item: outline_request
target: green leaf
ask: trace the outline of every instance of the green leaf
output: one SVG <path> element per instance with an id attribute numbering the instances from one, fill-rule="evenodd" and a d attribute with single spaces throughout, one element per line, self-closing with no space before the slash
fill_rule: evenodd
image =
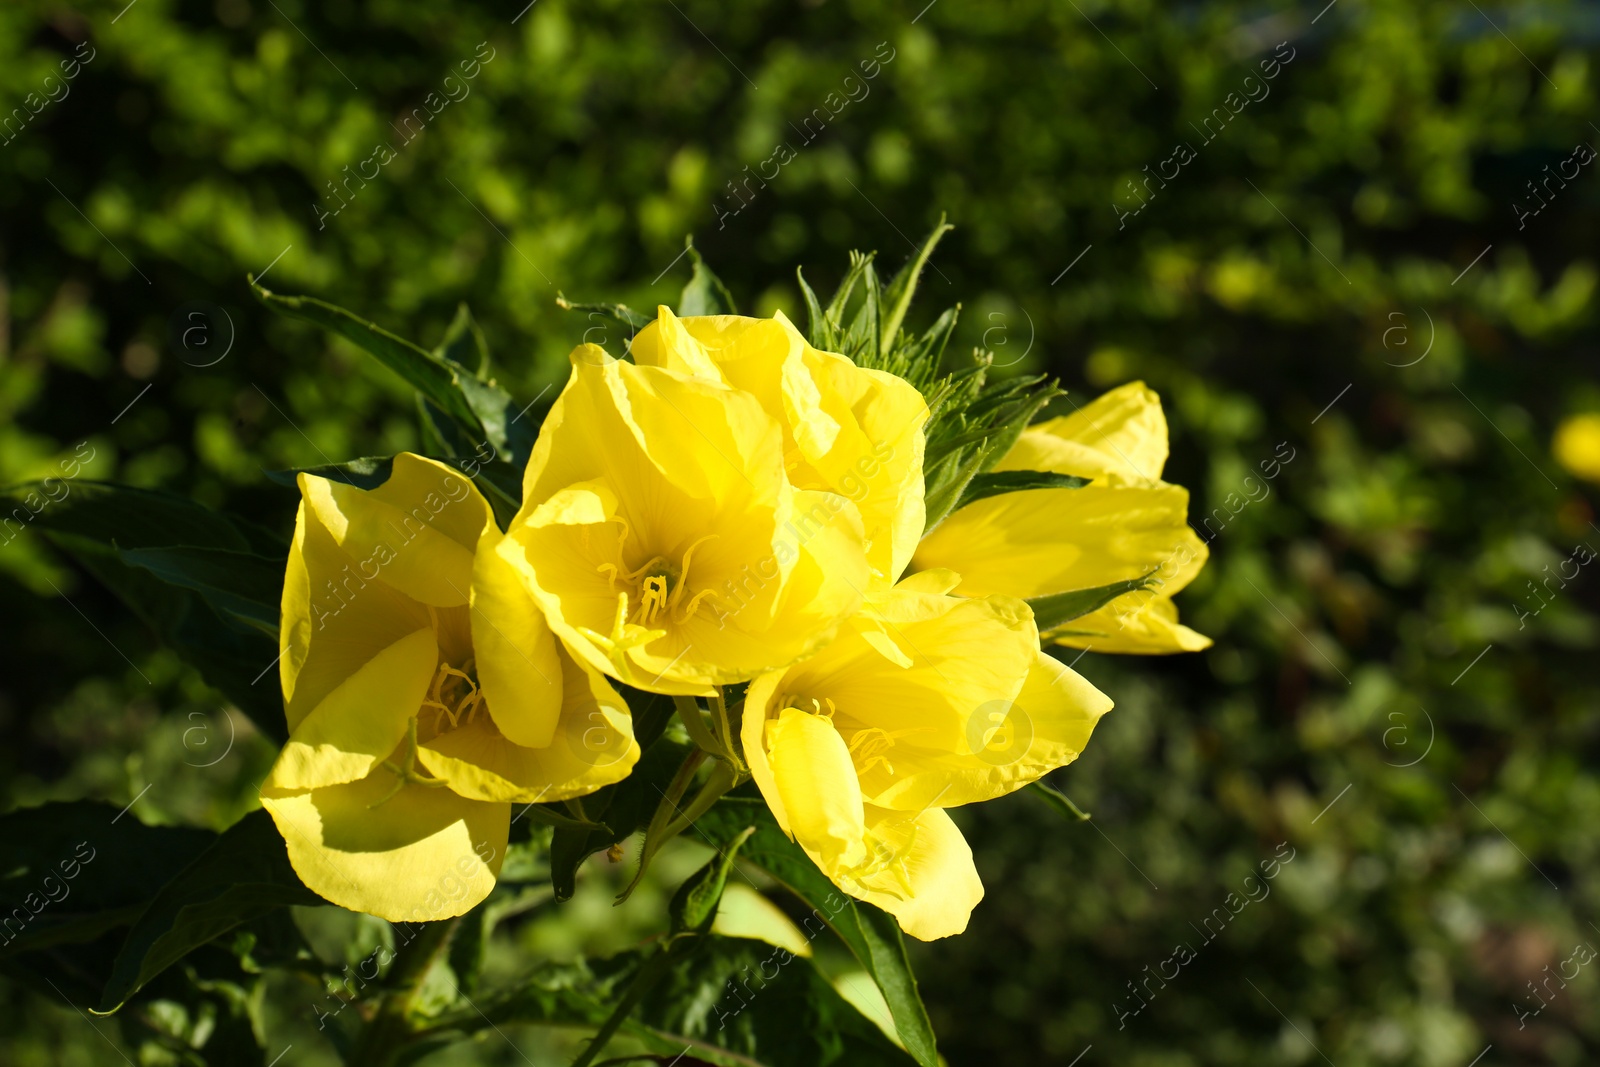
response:
<path id="1" fill-rule="evenodd" d="M 1040 799 L 1058 813 L 1074 821 L 1088 821 L 1092 815 L 1081 810 L 1063 793 L 1046 784 L 1041 779 L 1028 784 L 1029 792 Z"/>
<path id="2" fill-rule="evenodd" d="M 880 351 L 886 357 L 897 343 L 900 328 L 915 292 L 922 271 L 943 235 L 954 229 L 942 213 L 940 221 L 921 247 L 914 259 L 898 272 L 886 288 L 883 299 L 889 307 L 889 315 L 882 325 Z"/>
<path id="3" fill-rule="evenodd" d="M 910 1067 L 915 1062 L 834 989 L 812 962 L 761 941 L 707 935 L 683 939 L 669 952 L 651 948 L 630 950 L 603 960 L 543 964 L 513 988 L 476 996 L 456 1010 L 435 1020 L 425 1039 L 451 1032 L 470 1034 L 516 1022 L 564 1027 L 601 1028 L 627 990 L 646 988 L 620 1030 L 662 1063 L 678 1058 L 734 1067 Z M 657 972 L 640 977 L 653 964 Z"/>
<path id="4" fill-rule="evenodd" d="M 974 476 L 965 486 L 953 511 L 977 500 L 992 496 L 1019 491 L 1050 488 L 1080 488 L 1089 484 L 1092 479 L 1058 473 L 1026 470 L 981 473 Z"/>
<path id="5" fill-rule="evenodd" d="M 935 1037 L 906 954 L 903 936 L 893 917 L 871 905 L 845 897 L 792 840 L 779 827 L 762 799 L 726 797 L 694 825 L 715 847 L 724 848 L 749 826 L 756 829 L 741 851 L 744 858 L 767 871 L 813 908 L 812 917 L 832 927 L 873 978 L 883 994 L 905 1047 L 922 1067 L 938 1067 Z M 809 936 L 813 936 L 810 917 L 804 921 Z"/>
<path id="6" fill-rule="evenodd" d="M 557 827 L 552 838 L 550 854 L 551 878 L 557 901 L 569 900 L 575 890 L 576 870 L 588 857 L 624 840 L 648 824 L 665 790 L 691 747 L 662 735 L 646 748 L 628 778 L 584 798 L 584 807 L 591 819 L 604 824 L 605 831 L 586 831 Z"/>
<path id="7" fill-rule="evenodd" d="M 96 1012 L 112 1013 L 149 980 L 189 953 L 248 920 L 280 907 L 326 903 L 303 885 L 289 863 L 284 842 L 266 811 L 257 809 L 233 825 L 208 848 L 180 870 L 167 870 L 170 879 L 133 925 L 118 956 Z"/>
<path id="8" fill-rule="evenodd" d="M 735 304 L 730 292 L 722 282 L 706 265 L 689 237 L 686 241 L 686 250 L 693 266 L 693 272 L 680 297 L 676 314 L 680 316 L 731 315 L 736 313 Z"/>
<path id="9" fill-rule="evenodd" d="M 733 1053 L 769 1067 L 815 1067 L 838 1064 L 842 1067 L 909 1067 L 918 1062 L 891 1042 L 878 1027 L 841 996 L 810 961 L 761 941 L 713 936 L 696 939 L 695 951 L 677 963 L 667 978 L 644 997 L 631 1024 L 658 1032 L 700 1036 Z"/>
<path id="10" fill-rule="evenodd" d="M 464 301 L 458 305 L 457 311 L 441 342 L 433 351 L 434 356 L 442 362 L 458 364 L 482 378 L 488 374 L 490 360 L 486 337 Z"/>
<path id="11" fill-rule="evenodd" d="M 277 640 L 279 628 L 279 614 L 286 561 L 228 549 L 174 546 L 124 550 L 119 553 L 123 561 L 147 571 L 169 584 L 194 590 L 218 613 L 250 625 Z"/>
<path id="12" fill-rule="evenodd" d="M 738 851 L 756 828 L 749 827 L 680 885 L 669 903 L 670 932 L 674 934 L 686 932 L 704 933 L 708 931 L 716 915 L 726 881 Z"/>
<path id="13" fill-rule="evenodd" d="M 834 351 L 837 343 L 832 325 L 827 319 L 817 296 L 805 279 L 802 268 L 796 267 L 796 276 L 808 312 L 807 339 L 813 347 L 823 351 Z"/>
<path id="14" fill-rule="evenodd" d="M 346 338 L 377 359 L 441 409 L 476 434 L 483 426 L 461 390 L 461 381 L 473 378 L 465 367 L 451 363 L 340 307 L 313 297 L 280 295 L 267 290 L 251 277 L 249 283 L 255 296 L 267 307 L 287 317 L 312 323 Z"/>
<path id="15" fill-rule="evenodd" d="M 175 870 L 187 865 L 218 837 L 205 829 L 147 826 L 125 809 L 99 802 L 79 801 L 21 809 L 0 816 L 0 922 L 0 958 L 59 944 L 76 944 L 94 940 L 107 930 L 133 921 Z"/>
<path id="16" fill-rule="evenodd" d="M 1159 583 L 1154 577 L 1154 570 L 1145 576 L 1113 583 L 1103 586 L 1032 598 L 1026 601 L 1033 610 L 1037 628 L 1042 636 L 1057 630 L 1072 620 L 1097 610 L 1124 594 L 1148 588 Z"/>
<path id="17" fill-rule="evenodd" d="M 31 527 L 81 537 L 125 549 L 179 545 L 249 551 L 252 546 L 244 533 L 229 519 L 186 498 L 169 493 L 82 479 L 60 483 L 60 497 L 47 496 L 31 521 Z M 6 510 L 27 504 L 30 496 L 36 497 L 47 490 L 43 481 L 0 489 L 0 498 Z"/>
<path id="18" fill-rule="evenodd" d="M 245 554 L 276 549 L 266 537 L 180 496 L 99 482 L 66 482 L 67 492 L 38 511 L 31 524 L 120 598 L 167 645 L 245 712 L 264 734 L 281 742 L 286 730 L 276 678 L 263 675 L 278 654 L 277 641 L 253 620 L 214 609 L 189 581 L 175 585 L 145 566 L 134 566 L 122 553 L 135 550 L 187 548 Z M 23 500 L 36 491 L 26 486 L 0 491 L 0 496 Z"/>

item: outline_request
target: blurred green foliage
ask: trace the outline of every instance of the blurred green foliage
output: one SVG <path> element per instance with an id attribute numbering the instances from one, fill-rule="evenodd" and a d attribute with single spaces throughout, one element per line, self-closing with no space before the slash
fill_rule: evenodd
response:
<path id="1" fill-rule="evenodd" d="M 556 295 L 646 308 L 674 298 L 688 275 L 687 231 L 747 310 L 800 312 L 795 265 L 821 290 L 843 273 L 848 248 L 873 248 L 892 267 L 945 211 L 959 227 L 941 246 L 911 325 L 960 300 L 957 348 L 986 345 L 1009 373 L 1051 371 L 1079 398 L 1138 376 L 1162 393 L 1174 430 L 1167 480 L 1187 485 L 1213 561 L 1180 603 L 1187 622 L 1217 639 L 1208 653 L 1158 660 L 1084 656 L 1076 667 L 1118 701 L 1083 759 L 1051 780 L 1095 818 L 1070 824 L 1026 794 L 961 814 L 989 892 L 965 936 L 917 949 L 922 986 L 949 1062 L 1098 1064 L 1422 1064 L 1570 1064 L 1600 1054 L 1594 968 L 1551 982 L 1577 943 L 1600 944 L 1597 573 L 1545 584 L 1579 542 L 1600 547 L 1593 500 L 1549 458 L 1550 431 L 1562 415 L 1600 408 L 1594 306 L 1600 177 L 1549 180 L 1579 142 L 1597 140 L 1593 4 L 1320 3 L 968 2 L 642 3 L 241 0 L 12 0 L 0 21 L 0 484 L 57 473 L 76 454 L 85 476 L 173 489 L 287 532 L 295 498 L 261 473 L 418 446 L 409 390 L 346 344 L 258 307 L 243 278 L 333 301 L 430 346 L 468 300 L 514 396 L 546 405 L 576 341 L 623 345 L 621 326 L 557 307 Z M 272 750 L 88 577 L 25 532 L 0 547 L 0 609 L 9 622 L 0 681 L 0 807 L 86 797 L 126 804 L 143 821 L 225 827 L 247 809 Z M 491 975 L 577 950 L 622 949 L 661 921 L 670 880 L 612 912 L 600 857 L 577 900 L 532 906 L 490 958 Z M 144 1031 L 80 1017 L 48 991 L 0 980 L 0 1059 L 9 1064 L 112 1064 Z M 332 1063 L 303 986 L 270 991 L 268 1049 Z M 1294 852 L 1266 895 L 1208 940 L 1203 924 L 1284 841 Z M 510 1033 L 544 1063 L 561 1042 L 514 1027 Z M 492 1034 L 470 1062 L 522 1062 Z M 1183 942 L 1195 955 L 1173 979 L 1150 979 Z M 685 845 L 663 870 L 683 878 L 705 857 Z M 1177 143 L 1194 156 L 1169 175 Z"/>

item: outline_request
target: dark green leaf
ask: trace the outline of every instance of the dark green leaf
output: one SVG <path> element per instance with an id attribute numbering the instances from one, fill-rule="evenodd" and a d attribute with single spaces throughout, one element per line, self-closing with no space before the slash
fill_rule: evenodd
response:
<path id="1" fill-rule="evenodd" d="M 934 1035 L 906 955 L 903 936 L 893 917 L 866 903 L 845 897 L 792 840 L 779 827 L 762 799 L 726 797 L 696 822 L 696 827 L 715 847 L 724 848 L 749 826 L 757 829 L 742 850 L 742 857 L 766 870 L 814 909 L 803 925 L 813 938 L 823 922 L 832 927 L 874 979 L 883 994 L 905 1047 L 922 1067 L 938 1067 Z M 813 919 L 820 923 L 813 931 Z"/>
<path id="2" fill-rule="evenodd" d="M 266 558 L 252 553 L 223 549 L 175 546 L 124 550 L 119 554 L 124 562 L 143 569 L 170 584 L 197 591 L 218 614 L 235 618 L 264 632 L 276 640 L 286 560 Z"/>
<path id="3" fill-rule="evenodd" d="M 905 1067 L 918 1062 L 894 1045 L 879 1028 L 840 996 L 811 962 L 761 941 L 706 935 L 679 942 L 670 954 L 653 948 L 629 951 L 598 961 L 543 965 L 515 988 L 473 998 L 472 1003 L 437 1019 L 435 1031 L 471 1033 L 515 1022 L 599 1028 L 645 968 L 671 964 L 654 982 L 622 1024 L 621 1031 L 665 1063 L 678 1057 L 734 1067 Z"/>
<path id="4" fill-rule="evenodd" d="M 313 297 L 280 295 L 267 290 L 252 278 L 250 284 L 253 292 L 262 303 L 280 314 L 312 323 L 346 338 L 377 359 L 441 409 L 476 433 L 482 426 L 460 388 L 461 382 L 473 377 L 465 367 L 444 362 L 439 357 L 340 307 Z"/>
<path id="5" fill-rule="evenodd" d="M 289 862 L 283 840 L 266 811 L 256 810 L 233 825 L 208 848 L 182 869 L 166 871 L 170 879 L 133 925 L 118 956 L 98 1009 L 101 1014 L 114 1011 L 145 983 L 185 955 L 248 920 L 279 907 L 326 903 L 302 884 Z"/>
<path id="6" fill-rule="evenodd" d="M 607 787 L 584 799 L 585 809 L 592 820 L 604 823 L 606 832 L 574 830 L 558 827 L 552 838 L 550 859 L 552 884 L 558 901 L 569 899 L 574 892 L 577 868 L 590 856 L 625 839 L 648 824 L 667 787 L 690 748 L 662 735 L 645 749 L 633 771 L 623 781 Z"/>
<path id="7" fill-rule="evenodd" d="M 1028 599 L 1027 603 L 1033 609 L 1036 625 L 1041 635 L 1057 630 L 1072 620 L 1097 610 L 1123 594 L 1144 589 L 1156 584 L 1153 571 L 1142 577 L 1111 583 L 1104 586 L 1066 592 Z"/>
<path id="8" fill-rule="evenodd" d="M 242 554 L 272 548 L 269 539 L 189 500 L 171 494 L 97 482 L 77 481 L 63 484 L 68 490 L 33 516 L 32 525 L 109 588 L 174 651 L 199 670 L 208 683 L 224 692 L 267 736 L 282 740 L 285 728 L 276 678 L 262 678 L 277 654 L 277 641 L 259 628 L 260 619 L 215 610 L 189 581 L 175 586 L 145 567 L 132 565 L 121 553 L 134 550 L 188 548 Z M 30 487 L 17 487 L 3 494 L 26 505 Z"/>
<path id="9" fill-rule="evenodd" d="M 252 547 L 245 535 L 229 519 L 184 497 L 163 492 L 101 482 L 78 480 L 58 483 L 51 496 L 46 482 L 27 483 L 0 491 L 0 506 L 11 512 L 33 504 L 37 513 L 23 523 L 37 529 L 77 536 L 125 549 L 181 545 L 247 551 Z"/>
<path id="10" fill-rule="evenodd" d="M 203 852 L 218 836 L 208 830 L 145 826 L 131 813 L 109 804 L 80 801 L 22 809 L 0 816 L 0 957 L 54 945 L 91 941 L 110 928 L 131 923 L 175 871 Z"/>
<path id="11" fill-rule="evenodd" d="M 433 354 L 443 362 L 453 362 L 481 377 L 486 376 L 489 370 L 489 355 L 487 343 L 484 333 L 472 315 L 465 302 L 459 304 L 455 315 L 439 345 L 435 347 Z"/>
<path id="12" fill-rule="evenodd" d="M 736 314 L 735 303 L 728 289 L 706 265 L 691 240 L 686 240 L 686 249 L 693 267 L 691 278 L 682 291 L 676 313 L 680 316 L 729 315 Z"/>
<path id="13" fill-rule="evenodd" d="M 1090 479 L 1072 475 L 1026 470 L 994 472 L 976 474 L 965 486 L 954 510 L 980 499 L 1012 492 L 1036 489 L 1057 488 L 1080 488 L 1091 483 Z"/>
<path id="14" fill-rule="evenodd" d="M 848 1067 L 908 1067 L 917 1062 L 885 1037 L 882 1031 L 839 995 L 810 961 L 761 941 L 713 936 L 697 939 L 698 944 L 642 1002 L 632 1021 L 657 1031 L 700 1038 L 769 1067 L 816 1067 L 835 1064 Z"/>

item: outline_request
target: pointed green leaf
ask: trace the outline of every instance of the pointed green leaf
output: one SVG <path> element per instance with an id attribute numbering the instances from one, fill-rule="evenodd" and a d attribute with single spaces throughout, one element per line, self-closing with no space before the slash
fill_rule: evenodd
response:
<path id="1" fill-rule="evenodd" d="M 685 243 L 693 268 L 691 278 L 682 291 L 676 313 L 680 316 L 731 315 L 736 313 L 735 304 L 730 292 L 722 282 L 706 265 L 690 239 Z"/>
<path id="2" fill-rule="evenodd" d="M 1144 589 L 1159 583 L 1153 578 L 1155 570 L 1144 576 L 1097 587 L 1032 598 L 1026 601 L 1033 610 L 1037 627 L 1042 636 L 1059 629 L 1072 620 L 1097 610 L 1124 594 Z"/>
<path id="3" fill-rule="evenodd" d="M 812 346 L 822 351 L 835 351 L 836 340 L 832 326 L 828 321 L 816 294 L 805 279 L 801 268 L 796 267 L 796 276 L 807 310 L 807 339 Z"/>
<path id="4" fill-rule="evenodd" d="M 745 859 L 763 868 L 813 908 L 812 916 L 832 927 L 871 975 L 884 995 L 905 1048 L 922 1067 L 938 1067 L 934 1034 L 907 958 L 902 934 L 893 917 L 867 903 L 855 901 L 842 894 L 799 847 L 777 825 L 763 799 L 727 797 L 695 822 L 696 827 L 715 847 L 724 848 L 749 827 L 756 829 L 741 851 Z"/>
<path id="5" fill-rule="evenodd" d="M 1058 488 L 1079 488 L 1090 484 L 1090 479 L 1072 475 L 1026 470 L 978 473 L 965 486 L 954 510 L 980 499 L 1012 492 L 1037 489 Z"/>
<path id="6" fill-rule="evenodd" d="M 477 434 L 482 425 L 461 391 L 461 382 L 473 378 L 464 366 L 451 363 L 340 307 L 313 297 L 280 295 L 267 290 L 253 279 L 249 280 L 253 292 L 264 305 L 283 315 L 320 326 L 349 340 L 373 356 L 444 411 Z"/>
<path id="7" fill-rule="evenodd" d="M 433 351 L 434 356 L 444 362 L 458 364 L 482 378 L 488 374 L 490 360 L 486 338 L 466 304 L 462 302 L 439 345 Z"/>
<path id="8" fill-rule="evenodd" d="M 286 561 L 228 549 L 173 546 L 122 550 L 119 555 L 124 562 L 143 569 L 170 584 L 194 590 L 219 614 L 237 619 L 276 639 L 279 628 L 279 614 Z"/>
<path id="9" fill-rule="evenodd" d="M 145 983 L 196 948 L 215 939 L 245 921 L 272 910 L 291 905 L 318 905 L 326 902 L 302 884 L 289 863 L 284 842 L 266 811 L 257 809 L 229 828 L 206 850 L 181 869 L 168 869 L 169 880 L 140 916 L 127 936 L 106 986 L 97 1013 L 105 1014 L 116 1010 Z"/>
<path id="10" fill-rule="evenodd" d="M 130 924 L 166 883 L 172 872 L 186 865 L 217 839 L 216 833 L 198 828 L 146 826 L 132 813 L 105 802 L 76 801 L 19 809 L 0 816 L 0 911 L 8 920 L 0 926 L 0 958 L 46 947 L 91 941 L 115 926 Z"/>
<path id="11" fill-rule="evenodd" d="M 942 213 L 940 221 L 920 248 L 916 256 L 896 274 L 885 290 L 883 298 L 889 309 L 882 326 L 880 351 L 886 357 L 897 342 L 899 331 L 915 292 L 921 273 L 943 235 L 954 229 Z"/>

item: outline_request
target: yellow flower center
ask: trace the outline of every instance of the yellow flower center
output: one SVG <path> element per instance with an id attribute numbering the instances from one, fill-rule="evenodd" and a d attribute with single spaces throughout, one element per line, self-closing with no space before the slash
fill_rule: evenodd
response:
<path id="1" fill-rule="evenodd" d="M 445 781 L 418 773 L 417 758 L 420 725 L 424 716 L 431 710 L 434 718 L 428 726 L 428 739 L 475 721 L 476 714 L 485 707 L 483 693 L 470 672 L 476 662 L 469 658 L 462 669 L 446 663 L 439 664 L 416 714 L 408 721 L 404 755 L 401 764 L 387 759 L 381 765 L 395 775 L 397 780 L 391 790 L 368 808 L 376 808 L 394 797 L 407 783 L 436 788 L 446 786 Z"/>
<path id="2" fill-rule="evenodd" d="M 468 671 L 455 668 L 447 663 L 440 663 L 419 710 L 419 717 L 429 709 L 434 711 L 433 731 L 436 735 L 442 731 L 443 719 L 448 718 L 452 730 L 464 722 L 471 723 L 483 704 L 483 693 Z M 468 660 L 465 666 L 470 670 L 474 665 L 474 660 Z"/>
<path id="3" fill-rule="evenodd" d="M 692 543 L 684 552 L 680 564 L 674 567 L 663 555 L 654 555 L 637 568 L 625 571 L 616 563 L 600 563 L 596 569 L 608 575 L 613 588 L 623 583 L 622 595 L 634 606 L 623 611 L 627 622 L 648 627 L 654 625 L 664 612 L 672 622 L 680 625 L 692 619 L 705 599 L 719 594 L 708 588 L 687 596 L 694 552 L 702 545 L 718 535 L 708 534 Z M 624 525 L 622 539 L 625 544 L 630 530 Z"/>

